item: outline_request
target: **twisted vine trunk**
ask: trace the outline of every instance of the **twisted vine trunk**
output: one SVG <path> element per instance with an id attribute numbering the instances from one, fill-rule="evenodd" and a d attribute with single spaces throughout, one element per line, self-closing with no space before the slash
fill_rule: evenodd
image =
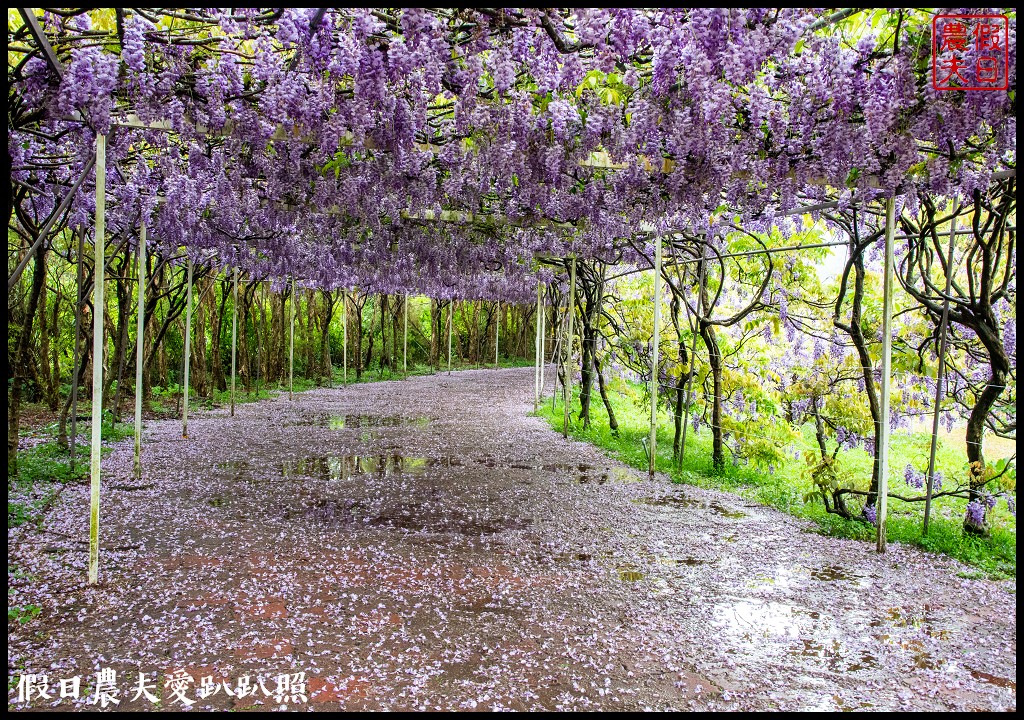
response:
<path id="1" fill-rule="evenodd" d="M 874 507 L 877 501 L 879 478 L 879 463 L 881 424 L 881 409 L 879 391 L 874 378 L 873 364 L 863 330 L 863 301 L 865 290 L 865 274 L 863 258 L 863 250 L 871 242 L 861 243 L 855 225 L 850 237 L 850 258 L 844 275 L 842 289 L 837 299 L 833 325 L 847 334 L 855 347 L 861 367 L 861 371 L 873 426 L 872 472 L 868 494 L 865 503 L 865 508 Z M 847 278 L 852 269 L 854 280 L 849 323 L 840 321 L 840 313 L 845 299 Z"/>
<path id="2" fill-rule="evenodd" d="M 982 489 L 987 482 L 983 446 L 985 423 L 993 407 L 1003 392 L 1011 369 L 1009 360 L 1000 337 L 994 329 L 994 318 L 991 326 L 987 323 L 980 323 L 974 328 L 979 339 L 989 354 L 990 377 L 970 413 L 966 431 L 967 454 L 970 467 L 970 501 L 981 502 Z M 990 531 L 986 516 L 980 524 L 974 522 L 969 513 L 965 518 L 963 526 L 966 533 L 985 535 Z"/>
<path id="3" fill-rule="evenodd" d="M 723 433 L 722 428 L 722 357 L 713 325 L 705 321 L 700 321 L 700 333 L 709 353 L 709 365 L 711 372 L 713 384 L 712 405 L 712 434 L 713 438 L 712 459 L 714 467 L 719 470 L 723 469 L 725 465 Z"/>
<path id="4" fill-rule="evenodd" d="M 677 337 L 678 359 L 680 366 L 688 366 L 687 373 L 680 373 L 675 389 L 674 429 L 673 450 L 673 458 L 678 458 L 681 450 L 681 442 L 685 397 L 685 388 L 694 369 L 688 361 L 688 356 L 679 319 L 680 308 L 681 304 L 678 296 L 674 292 L 670 304 L 673 322 Z M 676 288 L 671 282 L 669 287 Z"/>

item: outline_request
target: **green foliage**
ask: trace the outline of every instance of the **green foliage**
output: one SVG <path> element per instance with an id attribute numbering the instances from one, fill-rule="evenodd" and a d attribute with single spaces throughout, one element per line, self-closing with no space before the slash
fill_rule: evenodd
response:
<path id="1" fill-rule="evenodd" d="M 152 396 L 156 398 L 163 397 L 170 397 L 175 396 L 181 393 L 181 386 L 176 383 L 169 383 L 166 387 L 154 386 L 151 389 Z"/>
<path id="2" fill-rule="evenodd" d="M 89 468 L 88 456 L 81 453 L 73 471 L 68 451 L 54 442 L 48 442 L 18 452 L 18 475 L 9 477 L 8 528 L 17 527 L 30 522 L 36 522 L 41 518 L 41 514 L 50 504 L 62 485 L 78 481 L 87 476 Z"/>
<path id="3" fill-rule="evenodd" d="M 71 483 L 83 477 L 88 473 L 88 457 L 80 458 L 73 472 L 69 461 L 69 452 L 55 442 L 49 442 L 18 452 L 18 473 L 13 483 L 19 487 L 30 487 L 43 482 L 58 483 Z"/>
<path id="4" fill-rule="evenodd" d="M 106 442 L 111 443 L 117 442 L 128 437 L 133 436 L 134 432 L 134 424 L 115 422 L 113 415 L 108 409 L 103 411 L 101 430 L 101 439 Z"/>
<path id="5" fill-rule="evenodd" d="M 804 501 L 809 503 L 821 499 L 823 495 L 831 498 L 833 494 L 840 489 L 854 487 L 854 477 L 847 469 L 843 468 L 838 455 L 827 455 L 823 457 L 812 450 L 808 450 L 803 453 L 803 457 L 806 464 L 806 472 L 808 477 L 814 485 L 815 491 L 804 495 Z"/>
<path id="6" fill-rule="evenodd" d="M 9 623 L 13 622 L 17 622 L 22 625 L 27 624 L 41 612 L 41 607 L 33 604 L 22 606 L 9 606 L 8 613 Z"/>

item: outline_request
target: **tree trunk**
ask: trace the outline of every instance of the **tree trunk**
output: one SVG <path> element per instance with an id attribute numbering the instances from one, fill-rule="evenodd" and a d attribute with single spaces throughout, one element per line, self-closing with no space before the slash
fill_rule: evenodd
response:
<path id="1" fill-rule="evenodd" d="M 45 284 L 46 270 L 45 261 L 47 249 L 42 246 L 36 253 L 28 302 L 16 348 L 15 365 L 11 369 L 11 391 L 9 409 L 8 434 L 8 476 L 17 475 L 17 457 L 20 433 L 20 411 L 23 398 L 23 387 L 28 361 L 33 322 Z"/>
<path id="2" fill-rule="evenodd" d="M 371 368 L 373 346 L 375 338 L 374 333 L 374 328 L 375 316 L 379 301 L 375 302 L 371 297 L 366 300 L 370 305 L 369 332 L 367 336 L 367 344 L 366 353 L 363 364 L 364 368 L 369 372 Z"/>
<path id="3" fill-rule="evenodd" d="M 380 295 L 379 321 L 381 337 L 381 354 L 378 368 L 380 376 L 383 372 L 384 368 L 390 364 L 389 356 L 388 352 L 386 318 L 388 312 L 389 298 L 385 293 Z"/>
<path id="4" fill-rule="evenodd" d="M 693 364 L 688 361 L 688 355 L 679 316 L 682 303 L 674 291 L 670 302 L 673 324 L 676 332 L 678 353 L 678 360 L 680 367 L 687 366 L 686 373 L 680 372 L 675 389 L 674 431 L 673 448 L 673 458 L 677 459 L 681 451 L 681 440 L 683 423 L 685 396 L 685 388 L 694 369 Z M 669 283 L 670 288 L 675 288 L 675 284 Z"/>
<path id="5" fill-rule="evenodd" d="M 616 417 L 607 392 L 605 382 L 596 351 L 593 356 L 594 366 L 598 382 L 600 394 L 608 415 L 609 423 L 609 428 L 614 436 L 618 436 L 618 425 Z"/>
<path id="6" fill-rule="evenodd" d="M 719 470 L 723 469 L 725 465 L 722 420 L 722 359 L 714 328 L 710 323 L 701 320 L 699 324 L 702 338 L 709 352 L 709 363 L 713 382 L 712 405 L 712 435 L 713 439 L 712 458 L 714 467 Z"/>
<path id="7" fill-rule="evenodd" d="M 212 330 L 211 365 L 213 385 L 222 392 L 227 391 L 227 382 L 222 355 L 222 347 L 221 340 L 223 336 L 227 302 L 231 292 L 231 274 L 230 270 L 220 282 L 221 296 L 219 307 L 215 305 L 215 301 L 211 294 L 211 309 L 217 307 L 216 314 L 211 324 Z M 216 283 L 215 277 L 211 282 Z"/>
<path id="8" fill-rule="evenodd" d="M 118 276 L 115 283 L 118 322 L 116 335 L 117 339 L 115 347 L 114 362 L 112 366 L 116 368 L 117 391 L 110 406 L 112 410 L 115 422 L 120 420 L 119 411 L 124 385 L 124 371 L 126 362 L 131 298 L 128 275 L 132 264 L 130 253 L 126 245 L 124 258 L 118 271 Z M 109 397 L 114 375 L 110 372 L 105 383 L 104 398 Z"/>
<path id="9" fill-rule="evenodd" d="M 333 315 L 336 300 L 333 291 L 324 291 L 323 295 L 325 308 L 323 325 L 321 333 L 321 343 L 323 371 L 328 384 L 332 383 L 333 368 L 330 351 L 330 337 L 331 319 Z"/>
<path id="10" fill-rule="evenodd" d="M 44 402 L 51 411 L 57 411 L 59 402 L 59 375 L 57 363 L 58 349 L 60 343 L 58 319 L 58 302 L 55 297 L 51 318 L 48 311 L 48 292 L 45 283 L 41 293 L 39 310 L 40 324 L 40 347 L 39 351 L 40 377 Z M 52 374 L 49 366 L 51 359 L 50 337 L 52 333 L 54 337 L 52 358 L 53 366 Z"/>
<path id="11" fill-rule="evenodd" d="M 212 279 L 205 278 L 198 283 L 195 289 L 201 300 L 197 303 L 192 325 L 193 333 L 190 350 L 190 384 L 194 389 L 196 398 L 206 398 L 208 393 L 207 368 L 206 308 L 208 301 L 206 297 L 206 291 Z"/>
<path id="12" fill-rule="evenodd" d="M 818 445 L 822 461 L 826 460 L 828 456 L 826 444 L 826 438 L 824 424 L 819 407 L 819 399 L 816 395 L 811 398 L 815 421 L 815 438 Z"/>
<path id="13" fill-rule="evenodd" d="M 990 529 L 987 520 L 987 510 L 982 499 L 982 490 L 987 482 L 983 446 L 985 423 L 993 406 L 1003 392 L 1011 369 L 1009 360 L 1000 337 L 991 329 L 997 326 L 993 323 L 979 323 L 973 329 L 989 354 L 990 370 L 990 377 L 970 413 L 966 431 L 966 447 L 970 470 L 970 501 L 980 503 L 985 510 L 981 523 L 976 523 L 968 512 L 962 525 L 965 532 L 978 535 L 987 535 Z"/>
<path id="14" fill-rule="evenodd" d="M 435 370 L 439 369 L 439 346 L 440 328 L 439 317 L 440 303 L 435 299 L 431 297 L 430 304 L 430 335 L 429 358 L 429 363 Z"/>

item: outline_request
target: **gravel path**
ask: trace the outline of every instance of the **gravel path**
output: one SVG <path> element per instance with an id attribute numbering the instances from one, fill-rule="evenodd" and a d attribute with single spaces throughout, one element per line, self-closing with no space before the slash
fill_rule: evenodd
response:
<path id="1" fill-rule="evenodd" d="M 239 407 L 233 419 L 223 409 L 190 417 L 190 439 L 182 439 L 176 421 L 151 422 L 146 426 L 143 480 L 131 479 L 131 441 L 120 444 L 104 463 L 101 586 L 85 587 L 88 487 L 66 488 L 41 527 L 9 531 L 9 564 L 17 567 L 8 605 L 39 605 L 42 612 L 26 624 L 9 623 L 9 674 L 47 673 L 50 681 L 81 674 L 83 696 L 94 690 L 96 669 L 115 668 L 121 709 L 154 709 L 145 696 L 132 700 L 140 671 L 148 673 L 162 708 L 177 709 L 187 697 L 195 708 L 384 709 L 1015 709 L 1015 583 L 964 579 L 962 564 L 896 545 L 879 557 L 868 544 L 816 536 L 807 523 L 723 493 L 650 481 L 585 444 L 565 440 L 532 416 L 532 370 L 473 371 L 316 391 Z M 305 699 L 274 690 L 282 674 L 305 672 Z M 237 685 L 245 675 L 264 679 L 267 691 L 241 698 Z M 167 674 L 183 668 L 194 681 L 178 696 Z M 197 698 L 204 676 L 222 684 L 209 698 Z M 57 698 L 28 706 L 73 705 Z"/>

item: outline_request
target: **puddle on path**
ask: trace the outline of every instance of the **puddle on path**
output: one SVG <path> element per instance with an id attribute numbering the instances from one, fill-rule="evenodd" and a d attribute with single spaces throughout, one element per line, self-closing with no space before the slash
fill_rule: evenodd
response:
<path id="1" fill-rule="evenodd" d="M 998 687 L 1007 688 L 1015 691 L 1016 687 L 1015 681 L 1008 678 L 998 676 L 974 669 L 964 668 L 968 669 L 972 677 L 983 682 L 994 685 Z"/>
<path id="2" fill-rule="evenodd" d="M 575 482 L 582 484 L 592 484 L 603 485 L 610 482 L 615 483 L 636 483 L 642 481 L 636 474 L 625 468 L 617 467 L 602 469 L 590 469 L 579 472 L 575 477 Z"/>
<path id="3" fill-rule="evenodd" d="M 863 576 L 849 571 L 842 567 L 837 565 L 826 565 L 822 567 L 811 571 L 810 574 L 812 579 L 824 582 L 847 581 L 859 581 L 863 579 Z"/>
<path id="4" fill-rule="evenodd" d="M 735 645 L 728 652 L 752 658 L 775 659 L 781 651 L 793 663 L 807 663 L 839 673 L 857 672 L 877 668 L 881 664 L 875 651 L 861 647 L 852 647 L 843 641 L 842 634 L 828 615 L 802 606 L 779 602 L 765 601 L 752 598 L 721 603 L 715 609 L 713 624 Z M 922 661 L 929 660 L 921 647 Z"/>
<path id="5" fill-rule="evenodd" d="M 491 516 L 450 509 L 442 514 L 419 503 L 409 503 L 389 507 L 376 514 L 356 518 L 356 522 L 366 527 L 384 527 L 413 532 L 456 534 L 467 536 L 479 536 L 492 535 L 508 530 L 518 530 L 529 526 L 531 520 L 522 518 L 507 516 Z"/>
<path id="6" fill-rule="evenodd" d="M 742 600 L 723 604 L 715 608 L 715 623 L 731 634 L 747 640 L 764 637 L 786 637 L 798 639 L 802 631 L 809 630 L 815 626 L 821 614 L 800 607 L 782 603 L 753 600 Z"/>
<path id="7" fill-rule="evenodd" d="M 716 514 L 732 519 L 739 519 L 749 517 L 748 513 L 728 507 L 717 501 L 706 502 L 689 497 L 684 494 L 680 493 L 657 498 L 646 498 L 636 501 L 644 504 L 661 507 L 684 508 L 700 508 L 709 510 Z"/>
<path id="8" fill-rule="evenodd" d="M 513 463 L 508 466 L 513 469 L 541 471 L 563 475 L 571 475 L 575 483 L 582 484 L 635 483 L 641 482 L 642 478 L 636 473 L 628 468 L 622 467 L 596 467 L 585 463 L 575 464 L 539 464 Z M 490 455 L 475 461 L 488 467 L 494 467 L 498 464 Z"/>

